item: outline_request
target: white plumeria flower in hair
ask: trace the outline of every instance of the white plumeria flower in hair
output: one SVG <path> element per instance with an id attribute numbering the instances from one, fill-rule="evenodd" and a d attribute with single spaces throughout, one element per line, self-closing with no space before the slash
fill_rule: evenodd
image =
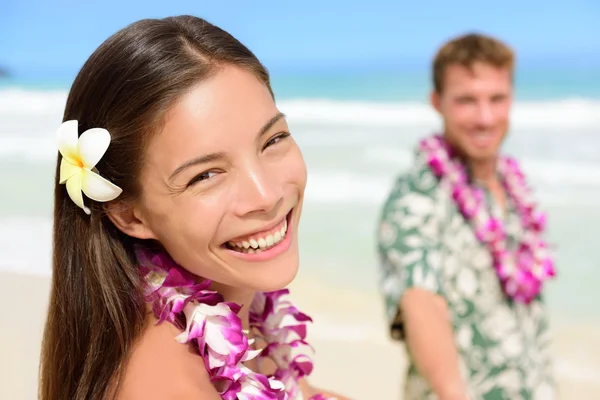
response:
<path id="1" fill-rule="evenodd" d="M 87 130 L 78 137 L 78 120 L 70 120 L 62 123 L 57 132 L 58 148 L 62 156 L 60 171 L 59 184 L 65 184 L 69 196 L 75 204 L 81 208 L 89 215 L 92 211 L 84 205 L 82 191 L 90 199 L 100 202 L 106 202 L 115 199 L 122 193 L 122 189 L 97 174 L 95 167 L 107 150 L 111 139 L 109 132 L 105 129 L 95 128 Z"/>

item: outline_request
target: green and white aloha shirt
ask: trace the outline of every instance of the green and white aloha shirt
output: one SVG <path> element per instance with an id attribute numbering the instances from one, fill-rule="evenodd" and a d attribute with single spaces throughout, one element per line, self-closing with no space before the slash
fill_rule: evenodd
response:
<path id="1" fill-rule="evenodd" d="M 430 170 L 421 155 L 417 153 L 416 162 L 406 174 L 398 178 L 389 197 L 384 206 L 379 228 L 378 241 L 381 277 L 380 288 L 384 297 L 393 340 L 402 340 L 404 335 L 402 311 L 398 306 L 400 298 L 406 289 L 413 287 L 423 288 L 440 295 L 446 300 L 451 314 L 455 340 L 461 361 L 461 370 L 468 384 L 472 399 L 531 399 L 552 400 L 555 396 L 547 318 L 541 295 L 528 306 L 512 302 L 503 295 L 489 252 L 476 238 L 471 227 L 461 215 L 451 198 L 444 181 L 439 182 Z M 407 400 L 436 398 L 428 384 L 410 359 L 404 395 Z M 523 234 L 518 216 L 509 204 L 504 220 L 509 240 L 513 243 Z M 494 213 L 501 215 L 499 206 L 487 194 L 487 199 Z"/>

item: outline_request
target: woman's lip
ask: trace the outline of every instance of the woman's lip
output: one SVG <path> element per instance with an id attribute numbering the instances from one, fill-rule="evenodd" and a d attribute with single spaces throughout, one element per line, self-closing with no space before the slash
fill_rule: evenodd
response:
<path id="1" fill-rule="evenodd" d="M 252 237 L 261 237 L 268 233 L 272 231 L 276 228 L 282 225 L 284 221 L 288 216 L 293 209 L 282 219 L 272 224 L 266 228 L 249 233 L 244 234 L 232 239 L 228 240 L 224 245 L 227 243 L 232 243 L 246 241 Z"/>
<path id="2" fill-rule="evenodd" d="M 268 261 L 277 257 L 285 252 L 290 248 L 292 241 L 292 236 L 293 234 L 291 225 L 293 218 L 292 219 L 294 209 L 292 209 L 286 217 L 288 227 L 284 238 L 274 246 L 266 250 L 263 250 L 257 253 L 245 253 L 230 249 L 223 245 L 224 250 L 228 252 L 234 256 L 250 262 L 261 262 Z"/>

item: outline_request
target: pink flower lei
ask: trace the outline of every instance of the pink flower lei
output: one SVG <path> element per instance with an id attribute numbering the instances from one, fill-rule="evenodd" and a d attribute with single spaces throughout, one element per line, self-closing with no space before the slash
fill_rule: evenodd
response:
<path id="1" fill-rule="evenodd" d="M 288 294 L 288 289 L 267 293 L 257 293 L 250 307 L 250 326 L 267 345 L 263 350 L 253 350 L 249 347 L 254 341 L 248 339 L 242 328 L 241 320 L 237 314 L 241 307 L 235 303 L 225 302 L 221 295 L 209 288 L 211 281 L 206 280 L 198 284 L 189 272 L 179 266 L 166 253 L 153 253 L 146 249 L 136 248 L 136 254 L 145 283 L 144 297 L 146 302 L 150 303 L 159 324 L 166 320 L 184 331 L 175 338 L 182 344 L 190 343 L 202 358 L 211 380 L 223 400 L 292 400 L 299 394 L 298 379 L 310 374 L 313 368 L 312 362 L 306 351 L 312 349 L 306 341 L 306 324 L 313 321 L 283 297 Z M 270 357 L 278 367 L 272 376 L 256 373 L 242 364 L 257 357 Z M 313 396 L 310 400 L 325 400 L 324 395 Z M 290 319 L 285 325 L 283 319 Z"/>
<path id="2" fill-rule="evenodd" d="M 436 177 L 447 182 L 450 187 L 452 197 L 461 213 L 472 226 L 478 239 L 487 246 L 493 259 L 493 264 L 505 294 L 516 301 L 528 304 L 540 293 L 543 282 L 555 276 L 555 266 L 547 245 L 541 237 L 545 228 L 546 216 L 535 209 L 536 205 L 526 184 L 524 176 L 516 160 L 506 157 L 499 157 L 498 168 L 502 183 L 520 218 L 525 234 L 513 252 L 507 248 L 507 236 L 501 219 L 491 214 L 486 210 L 483 191 L 469 184 L 466 168 L 455 156 L 452 150 L 440 135 L 435 135 L 420 141 L 419 150 L 425 155 L 427 163 Z"/>

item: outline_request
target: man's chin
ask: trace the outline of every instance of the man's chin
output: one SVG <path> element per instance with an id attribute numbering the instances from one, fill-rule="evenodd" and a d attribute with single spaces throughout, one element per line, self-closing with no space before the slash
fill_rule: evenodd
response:
<path id="1" fill-rule="evenodd" d="M 492 146 L 484 148 L 472 146 L 465 147 L 463 155 L 470 161 L 480 163 L 493 162 L 497 159 L 500 152 L 500 146 Z"/>
<path id="2" fill-rule="evenodd" d="M 470 161 L 481 163 L 488 162 L 494 162 L 497 160 L 498 156 L 498 151 L 479 151 L 477 152 L 470 152 L 469 156 L 467 157 L 471 160 Z"/>

